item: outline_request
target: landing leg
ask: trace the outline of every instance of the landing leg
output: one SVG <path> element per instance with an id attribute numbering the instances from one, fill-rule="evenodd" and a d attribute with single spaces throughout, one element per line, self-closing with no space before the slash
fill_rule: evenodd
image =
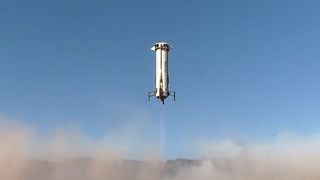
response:
<path id="1" fill-rule="evenodd" d="M 148 103 L 150 100 L 151 95 L 152 96 L 156 96 L 154 95 L 154 91 L 150 91 L 149 93 L 148 91 Z"/>
<path id="2" fill-rule="evenodd" d="M 173 97 L 174 102 L 176 98 L 176 94 L 175 91 L 171 91 L 173 92 L 170 92 L 170 96 L 174 96 Z"/>

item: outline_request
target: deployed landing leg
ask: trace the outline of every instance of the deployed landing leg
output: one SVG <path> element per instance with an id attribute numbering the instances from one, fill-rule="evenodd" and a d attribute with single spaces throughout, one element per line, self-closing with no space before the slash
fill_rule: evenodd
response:
<path id="1" fill-rule="evenodd" d="M 157 100 L 158 99 L 160 100 L 163 105 L 164 103 L 164 101 L 168 96 L 172 96 L 174 101 L 175 101 L 176 97 L 176 95 L 175 91 L 172 91 L 168 93 L 164 96 L 157 96 Z M 148 92 L 148 102 L 149 102 L 151 97 L 154 96 L 156 96 L 156 91 L 152 91 Z"/>
<path id="2" fill-rule="evenodd" d="M 171 91 L 169 94 L 170 94 L 171 97 L 172 95 L 174 102 L 176 98 L 176 94 L 175 91 Z"/>
<path id="3" fill-rule="evenodd" d="M 150 97 L 155 96 L 155 95 L 154 91 L 150 91 L 149 93 L 148 91 L 148 103 L 150 101 Z"/>

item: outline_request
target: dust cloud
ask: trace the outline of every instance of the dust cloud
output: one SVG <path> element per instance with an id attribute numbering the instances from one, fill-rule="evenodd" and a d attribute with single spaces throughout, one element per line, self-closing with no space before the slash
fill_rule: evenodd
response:
<path id="1" fill-rule="evenodd" d="M 0 180 L 7 180 L 129 180 L 249 180 L 320 180 L 320 135 L 316 134 L 308 137 L 302 137 L 290 135 L 283 135 L 269 142 L 240 143 L 230 140 L 219 140 L 202 142 L 197 145 L 199 150 L 199 160 L 184 159 L 165 160 L 157 150 L 150 148 L 149 153 L 143 153 L 145 157 L 141 159 L 134 157 L 135 155 L 107 145 L 100 141 L 89 140 L 79 133 L 65 133 L 62 131 L 57 131 L 52 137 L 43 139 L 37 137 L 32 128 L 24 125 L 11 123 L 13 121 L 1 119 L 0 122 Z M 122 147 L 130 149 L 125 143 Z M 103 140 L 111 140 L 109 138 Z"/>

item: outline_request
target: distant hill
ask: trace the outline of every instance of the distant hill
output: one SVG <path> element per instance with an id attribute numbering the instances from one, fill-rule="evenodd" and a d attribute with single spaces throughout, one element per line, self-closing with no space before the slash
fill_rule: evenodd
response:
<path id="1" fill-rule="evenodd" d="M 31 160 L 29 160 L 24 164 L 26 165 L 23 171 L 24 179 L 37 180 L 65 180 L 69 179 L 80 180 L 86 180 L 93 179 L 98 180 L 103 179 L 118 180 L 148 180 L 146 179 L 154 180 L 169 179 L 173 178 L 182 172 L 187 172 L 192 168 L 201 166 L 203 160 L 179 159 L 162 162 L 158 161 L 153 161 L 123 160 L 94 160 L 87 158 L 80 158 L 78 159 L 70 159 L 62 161 Z"/>

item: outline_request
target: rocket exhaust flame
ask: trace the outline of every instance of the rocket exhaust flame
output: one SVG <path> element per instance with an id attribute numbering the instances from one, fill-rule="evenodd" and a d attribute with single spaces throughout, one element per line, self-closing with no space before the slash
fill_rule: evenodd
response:
<path id="1" fill-rule="evenodd" d="M 150 50 L 155 51 L 156 55 L 156 63 L 155 84 L 155 90 L 148 93 L 148 101 L 150 101 L 150 97 L 153 96 L 157 97 L 164 105 L 164 100 L 169 96 L 173 96 L 175 101 L 175 92 L 170 92 L 169 89 L 169 84 L 168 63 L 168 54 L 171 47 L 168 43 L 164 42 L 157 42 Z"/>

